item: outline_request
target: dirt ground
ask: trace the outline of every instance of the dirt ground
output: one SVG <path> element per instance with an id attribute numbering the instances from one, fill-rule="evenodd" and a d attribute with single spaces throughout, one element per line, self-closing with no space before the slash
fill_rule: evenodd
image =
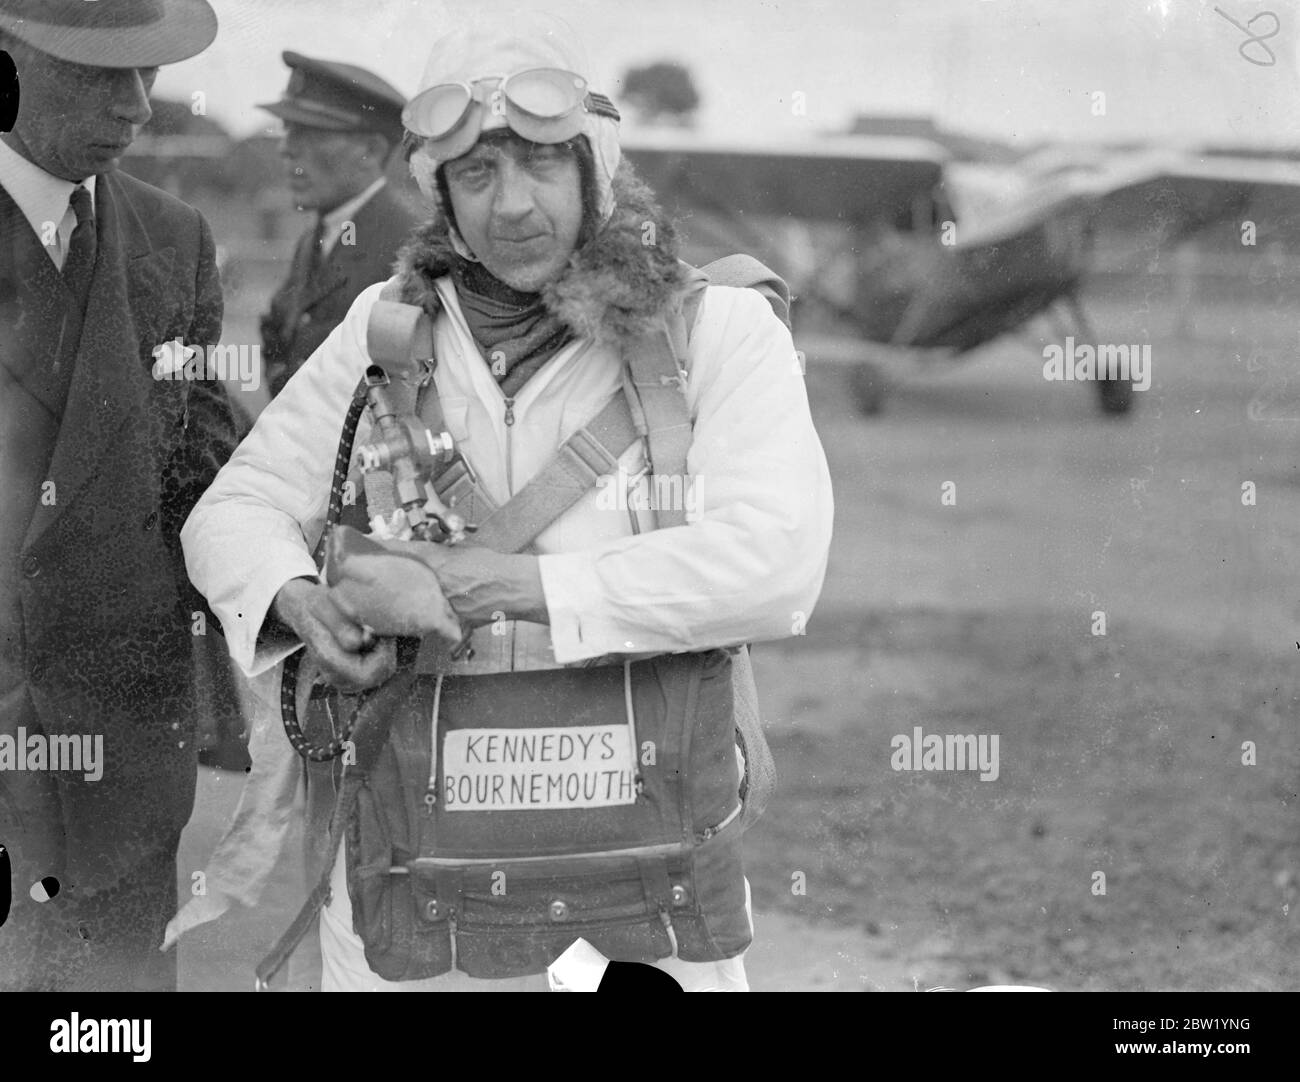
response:
<path id="1" fill-rule="evenodd" d="M 750 875 L 758 908 L 866 931 L 882 960 L 897 963 L 923 987 L 1029 983 L 1061 989 L 1276 989 L 1300 984 L 1300 930 L 1290 909 L 1300 898 L 1295 870 L 1297 783 L 1294 662 L 1246 651 L 1202 650 L 1140 624 L 1113 629 L 1104 640 L 1079 635 L 1051 613 L 964 613 L 918 610 L 825 623 L 797 648 L 768 648 L 761 680 L 768 702 L 788 708 L 793 723 L 772 734 L 782 785 L 766 816 L 750 837 Z M 890 737 L 918 725 L 926 732 L 1000 734 L 1000 776 L 985 782 L 970 774 L 892 771 Z M 1258 691 L 1225 677 L 1225 670 L 1249 672 L 1261 682 Z M 1256 742 L 1258 766 L 1241 765 L 1244 740 Z M 806 896 L 791 893 L 794 871 L 806 873 Z M 1094 893 L 1095 873 L 1104 872 L 1105 895 Z"/>
<path id="2" fill-rule="evenodd" d="M 757 647 L 754 661 L 780 777 L 779 792 L 747 844 L 758 931 L 748 964 L 755 989 L 902 990 L 1023 982 L 1061 989 L 1295 989 L 1300 987 L 1300 739 L 1300 608 L 1295 571 L 1300 550 L 1300 326 L 1277 287 L 1216 302 L 1202 295 L 1180 310 L 1165 297 L 1128 288 L 1086 299 L 1102 341 L 1152 343 L 1154 379 L 1127 418 L 1102 417 L 1091 386 L 1043 381 L 1040 329 L 984 347 L 959 367 L 908 374 L 877 419 L 858 418 L 829 347 L 808 341 L 809 391 L 837 490 L 837 532 L 822 600 L 803 637 Z M 180 947 L 183 987 L 248 988 L 252 962 L 291 915 L 279 888 L 265 905 L 192 933 Z M 893 770 L 891 740 L 920 726 L 924 733 L 998 735 L 999 775 Z M 238 777 L 206 771 L 180 863 L 183 890 L 205 860 L 237 795 Z M 956 505 L 941 504 L 943 482 L 955 483 Z M 1243 483 L 1254 483 L 1254 505 L 1243 504 Z"/>
<path id="3" fill-rule="evenodd" d="M 1154 380 L 1127 419 L 1099 416 L 1089 387 L 1043 381 L 1040 341 L 1006 340 L 983 350 L 963 369 L 904 382 L 879 419 L 862 424 L 826 382 L 809 384 L 838 492 L 836 542 L 822 603 L 803 638 L 759 647 L 755 661 L 782 780 L 770 812 L 751 836 L 751 877 L 758 906 L 868 933 L 885 974 L 924 986 L 1030 983 L 1065 989 L 1294 989 L 1300 985 L 1297 860 L 1300 828 L 1300 616 L 1294 571 L 1300 536 L 1300 374 L 1293 321 L 1275 296 L 1214 304 L 1203 297 L 1181 315 L 1156 300 L 1151 313 L 1115 295 L 1090 298 L 1089 311 L 1111 341 L 1152 341 Z M 1000 777 L 893 771 L 890 739 L 917 726 L 928 732 L 1000 734 Z M 955 481 L 957 505 L 941 506 L 940 484 Z M 807 895 L 791 893 L 795 870 L 806 871 Z M 1096 611 L 1106 612 L 1106 636 L 1091 634 Z M 1255 482 L 1255 506 L 1242 505 L 1244 481 Z M 1243 742 L 1254 742 L 1256 765 L 1243 765 Z"/>

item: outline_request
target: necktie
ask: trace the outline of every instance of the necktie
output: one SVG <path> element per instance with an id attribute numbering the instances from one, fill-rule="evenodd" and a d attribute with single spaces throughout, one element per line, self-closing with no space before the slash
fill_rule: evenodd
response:
<path id="1" fill-rule="evenodd" d="M 320 270 L 323 259 L 323 245 L 325 230 L 325 221 L 324 216 L 319 216 L 313 235 L 306 278 L 309 283 L 314 283 Z"/>
<path id="2" fill-rule="evenodd" d="M 70 204 L 76 218 L 76 225 L 70 237 L 68 253 L 61 270 L 64 281 L 80 308 L 84 311 L 97 254 L 96 228 L 90 192 L 83 186 L 79 184 L 71 193 Z"/>
<path id="3" fill-rule="evenodd" d="M 316 281 L 322 262 L 322 246 L 325 225 L 323 216 L 319 216 L 309 245 L 306 262 L 292 294 L 292 303 L 288 311 L 284 332 L 286 341 L 291 341 L 296 334 L 306 305 L 314 296 Z"/>

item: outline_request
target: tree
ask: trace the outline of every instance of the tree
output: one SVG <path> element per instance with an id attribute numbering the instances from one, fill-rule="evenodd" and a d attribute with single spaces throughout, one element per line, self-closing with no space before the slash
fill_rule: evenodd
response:
<path id="1" fill-rule="evenodd" d="M 679 63 L 663 61 L 643 67 L 630 69 L 624 77 L 623 99 L 634 111 L 643 124 L 671 124 L 689 126 L 699 105 L 699 97 L 688 69 Z"/>

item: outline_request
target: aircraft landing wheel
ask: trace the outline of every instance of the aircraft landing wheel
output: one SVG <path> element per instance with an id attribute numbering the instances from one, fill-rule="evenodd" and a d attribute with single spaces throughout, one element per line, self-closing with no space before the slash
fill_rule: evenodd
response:
<path id="1" fill-rule="evenodd" d="M 1103 379 L 1097 381 L 1101 408 L 1103 412 L 1110 414 L 1123 414 L 1130 411 L 1132 404 L 1133 388 L 1131 379 Z"/>
<path id="2" fill-rule="evenodd" d="M 883 371 L 879 366 L 871 362 L 860 362 L 853 369 L 850 375 L 850 389 L 855 403 L 862 414 L 868 416 L 877 415 L 882 411 L 887 388 L 887 382 Z"/>

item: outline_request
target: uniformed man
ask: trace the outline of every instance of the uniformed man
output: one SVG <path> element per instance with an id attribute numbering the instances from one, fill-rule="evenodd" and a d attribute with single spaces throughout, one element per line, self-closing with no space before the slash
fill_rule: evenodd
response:
<path id="1" fill-rule="evenodd" d="M 336 326 L 362 288 L 388 278 L 398 248 L 419 217 L 386 183 L 385 168 L 402 135 L 400 114 L 406 100 L 395 88 L 371 72 L 350 64 L 316 59 L 287 50 L 282 59 L 294 71 L 282 100 L 261 107 L 284 120 L 282 152 L 288 166 L 289 185 L 297 207 L 316 212 L 316 222 L 298 241 L 288 278 L 274 296 L 270 310 L 262 318 L 263 355 L 270 394 L 274 396 Z"/>

